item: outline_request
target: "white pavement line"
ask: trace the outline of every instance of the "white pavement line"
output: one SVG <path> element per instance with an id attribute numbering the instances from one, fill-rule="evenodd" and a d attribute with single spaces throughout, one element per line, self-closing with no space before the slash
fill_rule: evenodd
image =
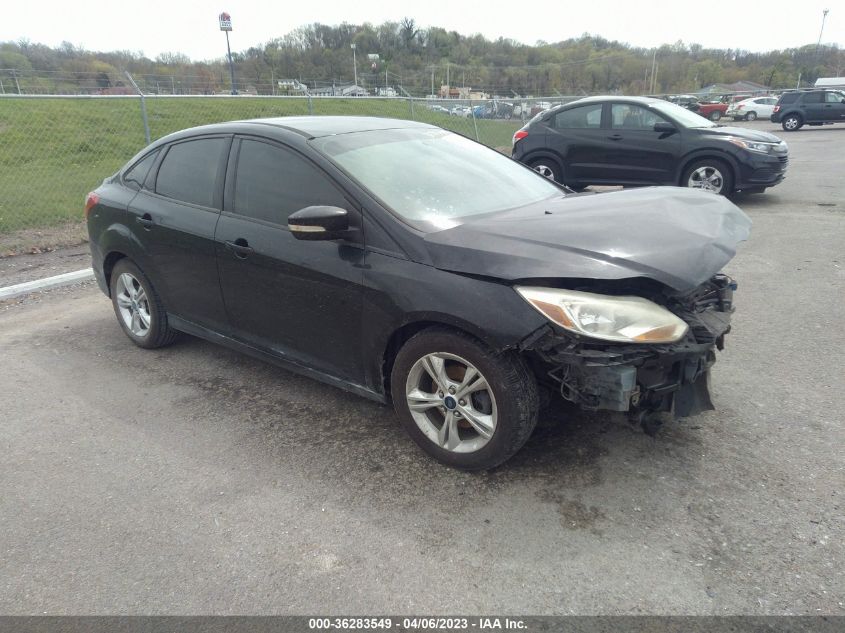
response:
<path id="1" fill-rule="evenodd" d="M 90 267 L 86 269 L 67 273 L 37 280 L 0 288 L 0 300 L 12 298 L 33 292 L 72 284 L 94 278 L 93 271 Z"/>

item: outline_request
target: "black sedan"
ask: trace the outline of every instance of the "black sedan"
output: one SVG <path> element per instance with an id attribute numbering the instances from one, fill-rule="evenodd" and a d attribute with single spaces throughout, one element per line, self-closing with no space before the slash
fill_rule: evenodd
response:
<path id="1" fill-rule="evenodd" d="M 575 189 L 593 185 L 676 185 L 703 189 L 726 195 L 738 190 L 757 194 L 781 182 L 785 176 L 788 163 L 787 144 L 772 134 L 743 128 L 718 125 L 680 106 L 660 99 L 629 97 L 590 97 L 551 109 L 536 116 L 513 136 L 512 156 L 546 176 Z"/>
<path id="2" fill-rule="evenodd" d="M 147 147 L 87 197 L 86 211 L 94 271 L 101 288 L 111 299 L 118 323 L 132 342 L 147 349 L 172 344 L 180 331 L 239 350 L 377 401 L 392 402 L 406 430 L 427 452 L 448 465 L 468 469 L 490 468 L 505 461 L 525 443 L 535 426 L 543 390 L 587 409 L 619 411 L 652 429 L 655 418 L 669 412 L 681 417 L 711 408 L 707 373 L 729 329 L 734 282 L 719 272 L 749 231 L 748 217 L 726 199 L 697 191 L 663 187 L 607 194 L 575 194 L 500 154 L 454 133 L 416 122 L 350 117 L 302 117 L 224 123 L 178 132 Z"/>

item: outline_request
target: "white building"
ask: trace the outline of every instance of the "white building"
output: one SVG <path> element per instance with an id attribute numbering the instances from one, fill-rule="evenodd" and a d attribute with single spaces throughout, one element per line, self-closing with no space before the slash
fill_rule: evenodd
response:
<path id="1" fill-rule="evenodd" d="M 818 78 L 815 83 L 813 87 L 820 88 L 845 88 L 845 77 L 828 77 L 826 78 Z"/>

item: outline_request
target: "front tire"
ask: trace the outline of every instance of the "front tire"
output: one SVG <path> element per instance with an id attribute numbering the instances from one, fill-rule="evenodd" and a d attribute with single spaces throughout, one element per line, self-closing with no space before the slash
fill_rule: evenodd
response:
<path id="1" fill-rule="evenodd" d="M 110 291 L 113 307 L 119 324 L 131 341 L 140 347 L 150 349 L 158 348 L 171 344 L 179 334 L 169 326 L 166 312 L 159 297 L 151 283 L 138 266 L 128 259 L 121 259 L 115 265 L 110 276 Z"/>
<path id="2" fill-rule="evenodd" d="M 797 114 L 789 114 L 783 119 L 781 124 L 784 131 L 790 132 L 799 130 L 804 124 L 803 120 L 801 116 Z"/>
<path id="3" fill-rule="evenodd" d="M 520 356 L 512 352 L 497 354 L 467 335 L 446 329 L 430 328 L 415 335 L 403 345 L 396 357 L 391 374 L 391 391 L 395 409 L 404 428 L 424 451 L 442 463 L 462 470 L 478 470 L 494 468 L 513 456 L 527 441 L 537 422 L 539 399 L 536 380 Z"/>
<path id="4" fill-rule="evenodd" d="M 718 121 L 721 119 L 722 115 L 721 111 L 717 110 L 715 110 L 710 113 L 709 118 L 712 121 Z"/>
<path id="5" fill-rule="evenodd" d="M 690 164 L 685 171 L 680 184 L 690 188 L 697 188 L 721 195 L 729 195 L 733 189 L 733 178 L 730 166 L 722 160 L 716 159 L 701 159 Z"/>

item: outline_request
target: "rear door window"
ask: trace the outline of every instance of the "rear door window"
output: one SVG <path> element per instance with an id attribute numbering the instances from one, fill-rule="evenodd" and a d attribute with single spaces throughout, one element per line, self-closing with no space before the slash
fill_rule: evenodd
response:
<path id="1" fill-rule="evenodd" d="M 206 207 L 216 207 L 217 192 L 219 187 L 221 161 L 229 143 L 229 138 L 207 138 L 177 143 L 170 147 L 162 162 L 157 174 L 155 191 L 159 194 L 180 201 Z"/>
<path id="2" fill-rule="evenodd" d="M 822 103 L 824 99 L 824 93 L 818 92 L 812 92 L 810 93 L 806 93 L 802 102 L 810 104 L 817 103 Z"/>
<path id="3" fill-rule="evenodd" d="M 601 128 L 601 123 L 603 103 L 594 105 L 586 105 L 573 108 L 563 111 L 557 113 L 554 118 L 554 125 L 555 129 L 580 129 Z"/>

